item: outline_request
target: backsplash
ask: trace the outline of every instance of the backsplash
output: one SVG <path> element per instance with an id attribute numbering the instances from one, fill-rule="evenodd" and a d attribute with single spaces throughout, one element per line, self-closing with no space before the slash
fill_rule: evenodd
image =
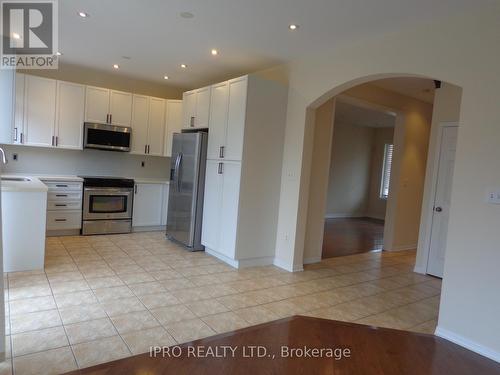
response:
<path id="1" fill-rule="evenodd" d="M 88 149 L 84 150 L 63 150 L 51 148 L 45 148 L 9 145 L 2 145 L 9 163 L 3 167 L 3 173 L 49 174 L 60 175 L 84 175 L 141 178 L 168 178 L 169 174 L 170 158 L 136 155 L 125 153 L 95 150 Z M 18 154 L 18 161 L 13 160 L 13 153 Z M 143 161 L 145 166 L 140 166 Z"/>

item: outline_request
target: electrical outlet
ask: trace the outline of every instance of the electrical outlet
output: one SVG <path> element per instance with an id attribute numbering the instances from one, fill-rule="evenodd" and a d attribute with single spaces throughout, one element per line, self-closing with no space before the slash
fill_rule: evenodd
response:
<path id="1" fill-rule="evenodd" d="M 145 163 L 143 160 L 141 163 L 141 167 L 145 167 Z"/>
<path id="2" fill-rule="evenodd" d="M 487 195 L 487 202 L 491 204 L 500 204 L 500 190 L 491 190 L 493 191 L 489 191 Z"/>
<path id="3" fill-rule="evenodd" d="M 13 161 L 18 161 L 18 154 L 16 153 L 15 152 L 12 156 Z"/>

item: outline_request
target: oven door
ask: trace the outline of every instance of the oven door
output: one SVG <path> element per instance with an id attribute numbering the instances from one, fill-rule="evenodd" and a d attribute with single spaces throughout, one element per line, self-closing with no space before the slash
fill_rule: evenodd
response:
<path id="1" fill-rule="evenodd" d="M 121 219 L 132 219 L 133 189 L 123 188 L 84 188 L 83 215 L 83 220 L 98 220 Z"/>

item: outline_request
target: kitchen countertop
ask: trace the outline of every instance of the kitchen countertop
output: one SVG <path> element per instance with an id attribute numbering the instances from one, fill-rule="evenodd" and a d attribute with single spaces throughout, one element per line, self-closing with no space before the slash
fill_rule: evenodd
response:
<path id="1" fill-rule="evenodd" d="M 79 182 L 83 182 L 83 178 L 79 177 L 75 175 L 60 175 L 38 174 L 28 174 L 16 173 L 12 173 L 7 176 L 14 177 L 27 177 L 31 176 L 43 181 L 60 181 Z M 126 178 L 133 179 L 136 183 L 153 184 L 168 184 L 171 182 L 166 178 L 144 178 L 124 177 Z"/>
<path id="2" fill-rule="evenodd" d="M 170 182 L 169 180 L 165 178 L 163 179 L 145 178 L 135 178 L 131 177 L 136 183 L 153 184 L 169 184 Z"/>
<path id="3" fill-rule="evenodd" d="M 29 179 L 29 181 L 1 181 L 1 191 L 4 192 L 47 192 L 48 188 L 40 179 L 34 176 L 29 175 L 9 174 L 2 174 L 1 177 L 4 178 L 14 177 L 15 178 L 23 177 Z"/>

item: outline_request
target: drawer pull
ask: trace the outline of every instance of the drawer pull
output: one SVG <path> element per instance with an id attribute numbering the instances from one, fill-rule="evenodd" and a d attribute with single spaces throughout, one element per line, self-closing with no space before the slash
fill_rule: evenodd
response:
<path id="1" fill-rule="evenodd" d="M 67 207 L 67 204 L 55 204 L 56 207 Z"/>
<path id="2" fill-rule="evenodd" d="M 68 220 L 66 219 L 55 219 L 55 222 L 65 222 Z"/>
<path id="3" fill-rule="evenodd" d="M 69 195 L 65 194 L 56 194 L 56 197 L 66 197 Z"/>
<path id="4" fill-rule="evenodd" d="M 56 187 L 62 187 L 60 188 L 64 187 L 68 187 L 68 185 L 66 184 L 56 184 Z"/>

